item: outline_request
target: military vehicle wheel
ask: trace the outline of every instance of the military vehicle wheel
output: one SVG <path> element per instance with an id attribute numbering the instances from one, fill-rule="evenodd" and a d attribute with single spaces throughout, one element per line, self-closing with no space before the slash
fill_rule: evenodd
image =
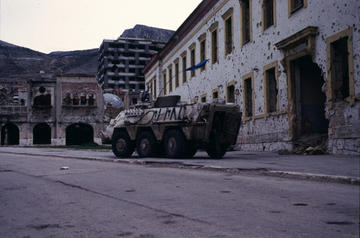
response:
<path id="1" fill-rule="evenodd" d="M 114 154 L 118 157 L 122 157 L 122 158 L 126 157 L 130 157 L 134 151 L 134 145 L 129 136 L 126 132 L 122 131 L 115 131 L 112 138 L 112 150 Z"/>
<path id="2" fill-rule="evenodd" d="M 223 144 L 220 142 L 220 138 L 222 129 L 221 121 L 219 117 L 215 117 L 214 119 L 212 131 L 210 135 L 210 143 L 208 146 L 207 150 L 206 150 L 209 156 L 214 159 L 221 159 L 225 154 L 228 147 L 228 145 Z"/>
<path id="3" fill-rule="evenodd" d="M 175 158 L 184 157 L 186 154 L 187 148 L 186 143 L 186 139 L 182 132 L 181 131 L 176 129 L 172 129 L 172 130 L 167 131 L 164 137 L 164 150 L 167 157 L 171 158 Z"/>
<path id="4" fill-rule="evenodd" d="M 150 157 L 156 155 L 157 151 L 157 145 L 156 140 L 153 134 L 149 131 L 145 131 L 140 133 L 136 141 L 136 149 L 138 153 L 139 157 Z"/>
<path id="5" fill-rule="evenodd" d="M 213 159 L 220 159 L 225 155 L 227 148 L 227 146 L 225 145 L 221 145 L 220 143 L 214 142 L 212 143 L 211 143 L 206 151 L 209 156 Z"/>

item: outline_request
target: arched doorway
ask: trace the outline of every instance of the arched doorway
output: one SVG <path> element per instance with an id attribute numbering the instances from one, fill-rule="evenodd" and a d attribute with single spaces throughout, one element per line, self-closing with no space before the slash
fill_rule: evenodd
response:
<path id="1" fill-rule="evenodd" d="M 88 124 L 80 123 L 74 123 L 76 124 L 72 124 L 66 128 L 66 145 L 77 145 L 92 144 L 93 142 L 93 135 L 94 135 L 92 126 Z"/>
<path id="2" fill-rule="evenodd" d="M 18 145 L 19 143 L 19 130 L 17 126 L 11 123 L 8 123 L 3 126 L 1 130 L 1 145 Z"/>
<path id="3" fill-rule="evenodd" d="M 37 124 L 33 129 L 33 144 L 51 144 L 51 129 L 49 125 L 45 123 L 39 123 L 41 124 Z"/>

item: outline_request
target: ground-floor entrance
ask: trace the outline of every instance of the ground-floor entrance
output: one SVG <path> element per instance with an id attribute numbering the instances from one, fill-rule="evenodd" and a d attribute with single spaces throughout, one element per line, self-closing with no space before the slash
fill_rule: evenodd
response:
<path id="1" fill-rule="evenodd" d="M 10 123 L 6 124 L 1 128 L 1 145 L 18 145 L 19 143 L 19 131 L 18 127 L 14 124 Z"/>
<path id="2" fill-rule="evenodd" d="M 82 123 L 76 123 L 71 125 L 66 128 L 66 145 L 77 145 L 92 144 L 93 142 L 93 138 L 94 134 L 92 126 L 88 124 Z"/>
<path id="3" fill-rule="evenodd" d="M 312 61 L 312 57 L 310 55 L 306 55 L 293 60 L 290 63 L 290 73 L 293 96 L 292 94 L 294 108 L 293 113 L 294 113 L 293 128 L 293 138 L 297 140 L 305 138 L 314 138 L 314 135 L 318 135 L 318 140 L 324 140 L 324 137 L 327 137 L 329 122 L 325 116 L 325 110 L 326 96 L 322 89 L 324 82 L 321 72 L 321 69 Z M 315 145 L 321 143 L 321 141 L 315 141 Z"/>

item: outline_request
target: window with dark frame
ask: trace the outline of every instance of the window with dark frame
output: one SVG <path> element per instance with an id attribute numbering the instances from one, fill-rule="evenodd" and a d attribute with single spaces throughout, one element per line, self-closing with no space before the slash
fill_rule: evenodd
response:
<path id="1" fill-rule="evenodd" d="M 213 99 L 218 99 L 219 95 L 218 96 L 218 91 L 214 91 L 213 94 Z"/>
<path id="2" fill-rule="evenodd" d="M 242 0 L 241 5 L 242 3 L 242 26 L 243 44 L 244 44 L 250 41 L 251 40 L 250 35 L 250 27 L 251 22 L 250 15 L 250 5 L 249 0 Z"/>
<path id="3" fill-rule="evenodd" d="M 167 95 L 167 85 L 166 72 L 164 72 L 163 75 L 163 92 L 164 96 Z"/>
<path id="4" fill-rule="evenodd" d="M 169 92 L 172 92 L 173 88 L 172 79 L 172 69 L 170 66 L 169 71 Z"/>
<path id="5" fill-rule="evenodd" d="M 155 77 L 153 81 L 153 85 L 154 99 L 158 98 L 157 97 L 157 81 Z"/>
<path id="6" fill-rule="evenodd" d="M 277 81 L 275 73 L 275 68 L 271 68 L 271 69 L 266 70 L 265 75 L 266 78 L 265 78 L 267 86 L 267 99 L 266 97 L 268 108 L 267 106 L 267 111 L 268 113 L 272 113 L 277 111 L 277 100 L 278 92 L 277 85 Z"/>
<path id="7" fill-rule="evenodd" d="M 182 79 L 183 83 L 186 83 L 187 79 L 186 74 L 186 56 L 183 56 L 182 59 L 182 72 L 183 70 L 182 75 Z"/>
<path id="8" fill-rule="evenodd" d="M 304 8 L 304 0 L 290 0 L 291 7 L 290 10 L 291 8 L 291 13 L 293 13 L 298 10 L 302 8 L 303 6 Z"/>
<path id="9" fill-rule="evenodd" d="M 232 35 L 232 17 L 229 17 L 225 22 L 225 37 L 226 35 L 225 44 L 225 52 L 226 54 L 230 54 L 232 51 L 233 46 Z"/>
<path id="10" fill-rule="evenodd" d="M 80 99 L 80 104 L 82 105 L 86 105 L 87 103 L 86 95 L 85 94 L 81 94 Z"/>
<path id="11" fill-rule="evenodd" d="M 177 61 L 175 64 L 175 88 L 179 87 L 179 64 Z"/>
<path id="12" fill-rule="evenodd" d="M 201 102 L 204 103 L 206 103 L 206 96 L 202 96 L 201 98 Z"/>
<path id="13" fill-rule="evenodd" d="M 190 52 L 190 55 L 191 67 L 195 66 L 195 48 L 192 48 Z M 194 77 L 195 75 L 195 70 L 191 70 L 191 77 Z"/>
<path id="14" fill-rule="evenodd" d="M 212 47 L 211 46 L 212 50 L 212 62 L 213 64 L 217 62 L 218 60 L 218 50 L 217 43 L 218 45 L 217 40 L 217 29 L 213 30 L 215 31 L 212 31 L 211 35 L 212 43 L 211 41 Z"/>
<path id="15" fill-rule="evenodd" d="M 206 57 L 206 41 L 205 39 L 201 41 L 200 44 L 200 61 L 204 61 Z M 203 71 L 205 68 L 205 64 L 201 67 L 201 71 Z"/>
<path id="16" fill-rule="evenodd" d="M 235 86 L 233 85 L 229 85 L 227 88 L 227 102 L 230 103 L 235 103 Z"/>
<path id="17" fill-rule="evenodd" d="M 252 78 L 248 78 L 244 80 L 245 98 L 245 117 L 252 117 L 253 115 L 253 109 L 252 90 Z"/>
<path id="18" fill-rule="evenodd" d="M 264 29 L 266 29 L 273 25 L 274 25 L 274 0 L 264 0 L 264 4 L 263 8 L 264 14 Z"/>
<path id="19" fill-rule="evenodd" d="M 340 101 L 345 99 L 350 96 L 349 81 L 349 70 L 348 47 L 348 37 L 344 37 L 332 43 L 331 44 L 331 66 L 332 74 L 335 79 L 333 82 L 333 86 L 335 101 Z"/>
<path id="20" fill-rule="evenodd" d="M 90 93 L 88 96 L 88 104 L 89 106 L 93 106 L 95 103 L 95 99 L 94 94 Z"/>
<path id="21" fill-rule="evenodd" d="M 63 100 L 63 105 L 71 105 L 71 94 L 70 93 L 66 93 L 66 94 Z"/>
<path id="22" fill-rule="evenodd" d="M 76 93 L 73 97 L 73 105 L 79 105 L 79 98 L 77 94 Z"/>

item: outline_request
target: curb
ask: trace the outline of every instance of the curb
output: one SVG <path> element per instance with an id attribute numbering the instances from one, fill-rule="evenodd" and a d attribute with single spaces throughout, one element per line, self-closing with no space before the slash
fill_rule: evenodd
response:
<path id="1" fill-rule="evenodd" d="M 208 171 L 223 172 L 233 174 L 245 174 L 260 175 L 284 178 L 296 179 L 300 179 L 314 181 L 328 182 L 345 184 L 356 185 L 360 185 L 360 177 L 353 177 L 333 175 L 320 174 L 316 174 L 303 172 L 279 171 L 275 170 L 271 170 L 264 168 L 252 168 L 248 169 L 240 168 L 228 168 L 219 166 L 205 165 L 199 165 L 191 164 L 183 162 L 176 161 L 172 162 L 166 161 L 161 162 L 157 161 L 151 161 L 135 159 L 107 159 L 96 157 L 90 157 L 70 156 L 62 155 L 40 154 L 33 153 L 13 152 L 0 151 L 0 153 L 10 154 L 25 155 L 33 156 L 52 157 L 70 159 L 75 159 L 93 161 L 116 163 L 131 164 L 138 165 L 142 165 L 154 167 L 165 167 L 170 168 L 189 169 L 204 170 Z"/>
<path id="2" fill-rule="evenodd" d="M 295 172 L 281 171 L 267 171 L 269 172 L 264 172 L 268 174 L 266 175 L 277 177 L 288 178 L 292 178 L 308 180 L 317 181 L 329 182 L 345 184 L 356 185 L 360 185 L 360 178 L 356 177 L 341 176 L 335 175 L 331 175 L 319 174 Z"/>

